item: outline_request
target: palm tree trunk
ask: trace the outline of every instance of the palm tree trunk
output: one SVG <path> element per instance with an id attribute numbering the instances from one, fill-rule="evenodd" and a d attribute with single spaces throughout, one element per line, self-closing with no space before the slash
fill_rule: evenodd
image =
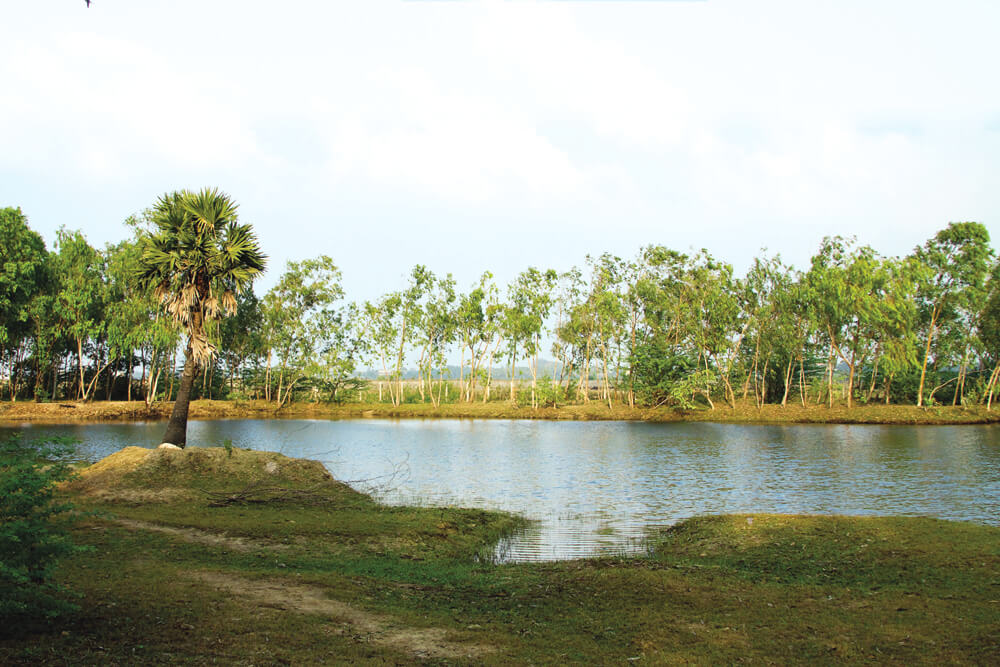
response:
<path id="1" fill-rule="evenodd" d="M 163 441 L 183 448 L 186 443 L 186 431 L 191 390 L 198 370 L 190 344 L 186 351 L 185 364 L 180 383 L 177 396 Z"/>

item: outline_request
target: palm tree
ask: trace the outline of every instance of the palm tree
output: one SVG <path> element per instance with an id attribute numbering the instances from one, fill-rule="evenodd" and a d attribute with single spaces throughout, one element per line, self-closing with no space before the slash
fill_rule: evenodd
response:
<path id="1" fill-rule="evenodd" d="M 190 392 L 199 366 L 211 360 L 216 350 L 206 331 L 206 324 L 236 310 L 236 294 L 246 289 L 264 270 L 267 258 L 261 251 L 250 224 L 238 224 L 237 205 L 227 195 L 214 188 L 196 192 L 182 190 L 161 196 L 153 207 L 151 217 L 156 229 L 142 236 L 137 280 L 144 287 L 153 289 L 168 313 L 187 330 L 188 337 L 185 364 L 176 401 L 163 440 L 181 447 L 185 445 Z"/>

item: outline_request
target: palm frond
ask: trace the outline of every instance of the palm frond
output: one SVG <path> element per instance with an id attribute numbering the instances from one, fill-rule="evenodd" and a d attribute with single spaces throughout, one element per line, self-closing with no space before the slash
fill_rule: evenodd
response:
<path id="1" fill-rule="evenodd" d="M 150 216 L 157 230 L 141 237 L 139 262 L 135 274 L 137 283 L 147 289 L 154 289 L 157 297 L 174 320 L 187 328 L 193 353 L 201 363 L 216 353 L 203 327 L 236 308 L 235 292 L 245 290 L 265 269 L 267 258 L 262 252 L 250 225 L 238 223 L 237 205 L 228 195 L 215 188 L 205 188 L 197 192 L 181 190 L 165 194 L 158 198 Z M 218 300 L 212 293 L 223 295 Z"/>

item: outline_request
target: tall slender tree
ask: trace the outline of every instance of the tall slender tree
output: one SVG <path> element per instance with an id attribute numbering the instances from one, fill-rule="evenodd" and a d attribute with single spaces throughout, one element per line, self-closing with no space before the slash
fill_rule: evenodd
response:
<path id="1" fill-rule="evenodd" d="M 932 355 L 935 339 L 950 328 L 962 326 L 963 307 L 969 303 L 971 295 L 980 294 L 992 263 L 993 253 L 989 243 L 989 234 L 985 226 L 977 222 L 953 222 L 914 251 L 914 258 L 923 271 L 918 283 L 917 302 L 923 327 L 924 347 L 916 406 L 923 406 L 928 363 Z"/>
<path id="2" fill-rule="evenodd" d="M 265 269 L 266 260 L 250 225 L 238 223 L 237 205 L 228 195 L 212 187 L 196 192 L 182 190 L 161 196 L 154 206 L 151 218 L 156 229 L 142 237 L 140 258 L 136 275 L 140 284 L 153 289 L 169 314 L 186 329 L 188 336 L 185 364 L 177 397 L 163 441 L 183 447 L 186 443 L 186 429 L 191 388 L 199 365 L 209 361 L 216 351 L 206 332 L 207 323 L 235 310 L 237 304 L 235 295 L 248 287 Z"/>

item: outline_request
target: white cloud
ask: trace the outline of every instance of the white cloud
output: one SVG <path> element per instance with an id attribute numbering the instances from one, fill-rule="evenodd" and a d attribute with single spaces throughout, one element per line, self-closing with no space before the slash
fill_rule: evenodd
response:
<path id="1" fill-rule="evenodd" d="M 375 183 L 403 189 L 415 195 L 427 194 L 457 202 L 481 202 L 522 192 L 556 199 L 579 193 L 586 179 L 570 159 L 536 131 L 532 118 L 516 109 L 503 106 L 498 100 L 471 95 L 456 88 L 445 88 L 423 69 L 408 67 L 390 71 L 379 71 L 372 77 L 379 82 L 382 100 L 389 109 L 373 110 L 369 117 L 363 107 L 352 109 L 348 102 L 326 119 L 334 175 L 342 177 L 363 170 Z M 384 118 L 390 109 L 392 118 Z"/>
<path id="2" fill-rule="evenodd" d="M 18 133 L 4 133 L 3 146 L 7 155 L 27 158 L 37 167 L 72 166 L 84 179 L 126 177 L 136 158 L 143 163 L 165 162 L 192 168 L 245 162 L 256 153 L 254 138 L 245 125 L 247 118 L 233 89 L 224 82 L 178 70 L 163 57 L 132 41 L 79 32 L 59 34 L 44 46 L 16 40 L 8 44 L 1 76 L 17 105 L 0 105 L 0 124 L 21 129 Z"/>
<path id="3" fill-rule="evenodd" d="M 662 63 L 659 71 L 631 53 L 624 44 L 583 32 L 577 25 L 571 7 L 522 3 L 507 3 L 490 7 L 491 11 L 478 27 L 478 35 L 496 71 L 507 74 L 520 85 L 528 87 L 520 93 L 555 117 L 566 116 L 586 121 L 600 134 L 621 141 L 634 148 L 671 146 L 681 141 L 688 129 L 693 110 L 685 92 L 670 84 L 664 74 L 681 63 Z"/>
<path id="4" fill-rule="evenodd" d="M 353 216 L 373 223 L 351 231 L 372 245 L 387 234 L 410 239 L 399 249 L 401 266 L 432 252 L 433 231 L 469 233 L 469 241 L 497 254 L 475 259 L 497 270 L 533 232 L 546 227 L 545 261 L 564 266 L 582 259 L 574 253 L 662 242 L 749 255 L 762 243 L 781 251 L 796 233 L 812 249 L 824 232 L 905 238 L 904 249 L 956 217 L 995 218 L 1000 210 L 994 183 L 999 166 L 996 133 L 984 130 L 1000 110 L 1000 88 L 988 84 L 1000 52 L 989 34 L 998 10 L 972 1 L 944 12 L 906 4 L 766 2 L 646 3 L 324 3 L 290 0 L 277 12 L 271 4 L 178 0 L 137 3 L 109 0 L 90 9 L 55 11 L 38 3 L 16 3 L 1 51 L 0 196 L 46 214 L 32 219 L 53 229 L 60 224 L 114 225 L 150 194 L 185 185 L 215 184 L 241 195 L 245 212 L 287 257 L 326 251 L 364 256 L 364 246 L 324 249 L 332 218 Z M 55 202 L 64 183 L 84 183 L 86 205 Z M 469 219 L 503 221 L 505 234 L 470 228 Z M 320 239 L 315 247 L 301 248 L 302 237 Z M 302 234 L 286 234 L 292 215 Z"/>

